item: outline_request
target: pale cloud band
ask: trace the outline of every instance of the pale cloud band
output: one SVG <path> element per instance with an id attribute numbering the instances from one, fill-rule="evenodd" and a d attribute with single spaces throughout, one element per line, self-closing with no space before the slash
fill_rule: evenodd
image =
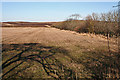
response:
<path id="1" fill-rule="evenodd" d="M 0 0 L 3 2 L 119 2 L 120 0 Z"/>

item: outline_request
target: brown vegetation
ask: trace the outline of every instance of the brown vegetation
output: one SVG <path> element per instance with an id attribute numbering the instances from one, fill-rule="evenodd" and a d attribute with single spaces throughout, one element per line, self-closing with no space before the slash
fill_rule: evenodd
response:
<path id="1" fill-rule="evenodd" d="M 2 55 L 3 59 L 2 63 L 3 71 L 3 79 L 17 78 L 20 79 L 28 78 L 31 79 L 42 78 L 44 79 L 49 78 L 68 79 L 73 78 L 71 79 L 84 78 L 93 78 L 97 79 L 101 78 L 119 78 L 119 57 L 117 51 L 117 45 L 114 39 L 110 40 L 111 44 L 110 45 L 111 49 L 111 53 L 108 53 L 107 44 L 107 39 L 98 35 L 91 35 L 83 33 L 84 34 L 79 34 L 73 31 L 70 31 L 62 30 L 50 27 L 33 27 L 35 28 L 27 27 L 19 27 L 17 28 L 13 27 L 7 28 L 9 27 L 2 27 L 2 39 L 3 51 L 2 49 L 3 54 Z"/>
<path id="2" fill-rule="evenodd" d="M 31 79 L 40 78 L 62 79 L 71 79 L 86 78 L 103 79 L 107 78 L 116 79 L 120 78 L 120 63 L 119 65 L 120 60 L 120 56 L 118 52 L 118 48 L 116 39 L 112 36 L 116 36 L 118 35 L 117 26 L 117 15 L 115 11 L 111 12 L 105 13 L 100 13 L 100 17 L 95 13 L 86 17 L 85 20 L 79 20 L 77 19 L 81 16 L 77 14 L 75 14 L 70 16 L 70 18 L 65 21 L 61 22 L 49 22 L 45 23 L 27 22 L 3 22 L 2 33 L 3 59 L 2 63 L 3 75 L 2 74 L 3 79 L 17 78 L 22 79 L 27 78 Z M 49 27 L 52 26 L 54 27 Z M 57 28 L 52 28 L 55 27 Z M 109 37 L 110 34 L 110 39 Z"/>
<path id="3" fill-rule="evenodd" d="M 47 27 L 44 25 L 52 25 L 53 23 L 57 23 L 55 22 L 2 22 L 2 27 Z"/>
<path id="4" fill-rule="evenodd" d="M 96 14 L 98 13 L 92 13 L 92 15 L 90 15 L 86 16 L 84 21 L 82 20 L 78 20 L 78 15 L 75 17 L 75 14 L 74 16 L 75 18 L 71 18 L 71 17 L 69 18 L 65 21 L 61 23 L 56 23 L 51 26 L 61 29 L 70 30 L 71 30 L 81 33 L 90 33 L 97 34 L 101 34 L 106 36 L 108 34 L 111 36 L 117 36 L 118 32 L 118 25 L 117 21 L 118 15 L 117 11 L 111 11 L 107 13 Z"/>

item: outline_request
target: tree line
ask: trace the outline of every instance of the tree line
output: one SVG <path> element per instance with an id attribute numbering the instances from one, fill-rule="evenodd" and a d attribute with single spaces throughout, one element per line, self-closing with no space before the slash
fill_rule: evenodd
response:
<path id="1" fill-rule="evenodd" d="M 90 14 L 83 18 L 83 20 L 78 20 L 82 17 L 81 16 L 80 14 L 73 14 L 66 19 L 65 21 L 53 24 L 52 26 L 60 29 L 70 30 L 75 31 L 81 33 L 88 33 L 97 34 L 101 34 L 107 36 L 109 35 L 110 37 L 115 36 L 119 35 L 118 34 L 118 22 L 117 24 L 118 20 L 118 11 L 116 10 L 112 10 L 114 11 L 105 12 L 107 13 L 103 13 L 97 14 L 99 13 L 94 13 Z"/>

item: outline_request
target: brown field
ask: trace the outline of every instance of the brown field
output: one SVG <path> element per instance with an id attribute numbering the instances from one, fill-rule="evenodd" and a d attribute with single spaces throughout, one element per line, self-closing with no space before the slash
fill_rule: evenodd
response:
<path id="1" fill-rule="evenodd" d="M 110 48 L 111 52 L 108 52 L 107 44 L 107 40 L 106 37 L 100 35 L 86 34 L 87 33 L 81 34 L 72 31 L 60 30 L 55 28 L 49 27 L 2 27 L 2 33 L 3 57 L 3 78 L 32 78 L 30 79 L 37 78 L 87 78 L 100 78 L 105 77 L 112 78 L 119 77 L 119 70 L 118 65 L 117 50 L 117 46 L 116 39 L 110 39 Z M 47 25 L 49 24 L 44 24 Z"/>
<path id="2" fill-rule="evenodd" d="M 2 22 L 2 27 L 45 27 L 45 25 L 49 25 L 49 26 L 53 24 L 53 23 L 57 23 L 55 22 Z"/>

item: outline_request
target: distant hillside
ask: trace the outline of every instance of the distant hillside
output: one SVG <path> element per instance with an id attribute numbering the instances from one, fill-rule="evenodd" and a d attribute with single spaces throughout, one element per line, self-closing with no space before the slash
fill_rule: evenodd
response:
<path id="1" fill-rule="evenodd" d="M 52 25 L 53 23 L 57 23 L 55 22 L 2 22 L 2 27 L 45 27 L 45 25 Z"/>

